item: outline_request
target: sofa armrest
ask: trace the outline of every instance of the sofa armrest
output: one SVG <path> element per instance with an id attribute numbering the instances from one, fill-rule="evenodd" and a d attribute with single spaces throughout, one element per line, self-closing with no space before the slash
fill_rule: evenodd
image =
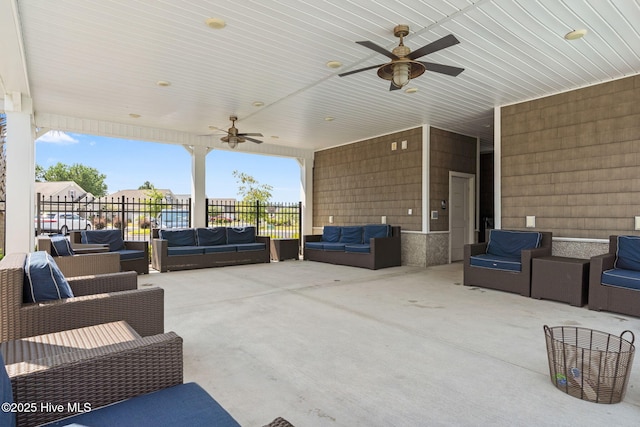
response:
<path id="1" fill-rule="evenodd" d="M 165 388 L 181 384 L 183 380 L 183 340 L 173 332 L 170 332 L 121 343 L 92 349 L 78 349 L 72 352 L 25 363 L 19 363 L 6 366 L 14 391 L 14 401 L 19 402 L 35 402 L 38 408 L 47 402 L 64 403 L 64 412 L 48 411 L 22 412 L 17 414 L 18 425 L 35 425 L 72 415 L 68 410 L 67 403 L 89 403 L 93 409 L 112 403 Z M 41 384 L 61 384 L 65 386 L 55 387 L 42 387 Z M 80 406 L 79 410 L 88 409 Z"/>
<path id="2" fill-rule="evenodd" d="M 270 246 L 270 236 L 256 236 L 256 243 L 265 243 L 267 250 L 269 250 Z"/>
<path id="3" fill-rule="evenodd" d="M 168 251 L 168 240 L 164 239 L 154 238 L 151 243 L 152 254 L 152 267 L 157 270 L 161 272 L 167 271 Z"/>
<path id="4" fill-rule="evenodd" d="M 11 330 L 12 336 L 2 338 L 5 340 L 21 338 L 117 321 L 124 320 L 142 336 L 156 335 L 164 332 L 164 289 L 155 287 L 118 292 L 88 295 L 41 303 L 25 304 L 20 308 L 20 323 Z"/>
<path id="5" fill-rule="evenodd" d="M 307 242 L 321 242 L 322 240 L 322 235 L 305 235 L 303 238 L 303 244 Z"/>
<path id="6" fill-rule="evenodd" d="M 75 297 L 103 293 L 117 292 L 137 289 L 137 274 L 133 271 L 120 272 L 105 274 L 82 276 L 69 278 L 68 281 Z"/>
<path id="7" fill-rule="evenodd" d="M 125 241 L 125 248 L 129 250 L 141 250 L 148 254 L 148 242 L 146 241 Z"/>
<path id="8" fill-rule="evenodd" d="M 54 257 L 54 261 L 66 278 L 78 276 L 82 276 L 120 272 L 120 257 L 118 253 L 102 252 L 104 253 L 91 253 L 78 255 L 59 257 Z"/>
<path id="9" fill-rule="evenodd" d="M 467 258 L 467 256 L 466 255 L 471 256 L 479 255 L 481 254 L 485 254 L 487 249 L 488 243 L 486 242 L 482 242 L 480 243 L 466 244 L 464 247 L 465 252 L 465 258 Z"/>

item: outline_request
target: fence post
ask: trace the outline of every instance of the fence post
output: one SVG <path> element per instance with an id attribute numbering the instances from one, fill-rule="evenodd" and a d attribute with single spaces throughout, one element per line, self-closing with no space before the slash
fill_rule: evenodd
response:
<path id="1" fill-rule="evenodd" d="M 205 227 L 209 227 L 209 199 L 207 198 L 205 198 Z"/>
<path id="2" fill-rule="evenodd" d="M 120 215 L 121 233 L 123 240 L 125 239 L 125 197 L 126 196 L 122 195 Z"/>
<path id="3" fill-rule="evenodd" d="M 260 234 L 259 233 L 260 227 L 259 229 L 260 221 L 260 201 L 258 200 L 256 200 L 255 213 L 256 211 L 256 234 Z"/>
<path id="4" fill-rule="evenodd" d="M 300 200 L 298 203 L 298 234 L 299 252 L 300 254 L 300 250 L 302 247 L 303 234 L 302 231 L 302 203 Z"/>
<path id="5" fill-rule="evenodd" d="M 41 197 L 42 197 L 40 192 L 38 192 L 37 195 L 36 211 L 37 225 L 37 234 L 41 234 Z"/>

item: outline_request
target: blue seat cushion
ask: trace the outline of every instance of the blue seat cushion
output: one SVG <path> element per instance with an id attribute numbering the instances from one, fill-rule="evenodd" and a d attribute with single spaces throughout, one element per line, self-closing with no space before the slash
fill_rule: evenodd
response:
<path id="1" fill-rule="evenodd" d="M 614 268 L 618 269 L 633 270 L 640 271 L 640 237 L 636 236 L 618 236 L 617 241 L 617 250 Z"/>
<path id="2" fill-rule="evenodd" d="M 343 243 L 329 243 L 325 242 L 324 244 L 323 242 L 323 250 L 332 251 L 344 251 L 345 249 L 345 244 Z"/>
<path id="3" fill-rule="evenodd" d="M 245 243 L 243 244 L 237 244 L 236 247 L 238 252 L 249 251 L 261 251 L 265 250 L 266 246 L 265 243 Z"/>
<path id="4" fill-rule="evenodd" d="M 322 241 L 324 242 L 335 243 L 339 242 L 340 238 L 341 230 L 342 227 L 336 226 L 323 226 Z"/>
<path id="5" fill-rule="evenodd" d="M 346 244 L 345 247 L 345 252 L 364 253 L 370 253 L 370 245 L 368 244 Z"/>
<path id="6" fill-rule="evenodd" d="M 123 260 L 130 260 L 144 258 L 145 254 L 146 253 L 142 250 L 132 250 L 125 249 L 117 251 L 120 255 L 120 259 Z"/>
<path id="7" fill-rule="evenodd" d="M 225 245 L 227 242 L 227 232 L 225 227 L 216 227 L 212 228 L 197 228 L 196 230 L 197 246 L 206 246 Z"/>
<path id="8" fill-rule="evenodd" d="M 173 247 L 168 247 L 167 250 L 168 256 L 187 255 L 197 255 L 205 253 L 204 248 L 199 246 L 175 246 Z"/>
<path id="9" fill-rule="evenodd" d="M 227 244 L 233 244 L 254 243 L 256 242 L 255 237 L 256 236 L 255 227 L 251 226 L 247 227 L 239 228 L 226 227 L 227 235 Z"/>
<path id="10" fill-rule="evenodd" d="M 27 254 L 25 261 L 23 287 L 23 299 L 25 303 L 41 302 L 46 301 L 73 297 L 73 293 L 66 279 L 55 263 L 51 255 L 44 251 L 39 251 Z"/>
<path id="11" fill-rule="evenodd" d="M 391 229 L 390 225 L 386 224 L 373 224 L 371 225 L 365 225 L 363 228 L 363 241 L 365 244 L 369 242 L 371 238 L 383 238 L 391 236 Z"/>
<path id="12" fill-rule="evenodd" d="M 542 234 L 538 232 L 524 232 L 504 230 L 491 230 L 486 253 L 504 257 L 516 257 L 521 258 L 521 250 L 532 249 L 539 247 L 542 238 Z"/>
<path id="13" fill-rule="evenodd" d="M 1 352 L 0 355 L 1 370 L 0 375 L 0 403 L 11 405 L 14 401 L 12 388 L 10 379 L 6 370 L 5 364 Z M 12 427 L 16 425 L 15 412 L 3 410 L 0 413 L 0 426 Z"/>
<path id="14" fill-rule="evenodd" d="M 52 255 L 57 256 L 71 256 L 75 254 L 68 239 L 64 235 L 58 234 L 50 237 L 51 242 L 52 246 Z"/>
<path id="15" fill-rule="evenodd" d="M 111 230 L 85 230 L 81 231 L 81 243 L 86 244 L 107 244 L 109 247 L 109 251 L 113 252 L 126 248 L 122 237 L 121 230 L 117 229 Z"/>
<path id="16" fill-rule="evenodd" d="M 602 273 L 601 280 L 601 284 L 632 289 L 640 290 L 640 271 L 615 268 L 616 269 L 607 270 Z"/>
<path id="17" fill-rule="evenodd" d="M 311 249 L 322 250 L 323 248 L 324 242 L 305 242 L 305 248 Z"/>
<path id="18" fill-rule="evenodd" d="M 203 249 L 205 254 L 208 253 L 235 252 L 237 251 L 236 246 L 237 245 L 216 245 L 214 246 L 203 246 L 202 249 Z"/>
<path id="19" fill-rule="evenodd" d="M 363 243 L 363 227 L 359 226 L 344 226 L 342 228 L 339 242 L 347 244 L 359 244 Z"/>
<path id="20" fill-rule="evenodd" d="M 197 246 L 196 238 L 196 234 L 194 229 L 185 229 L 163 230 L 159 230 L 159 235 L 160 239 L 167 240 L 168 247 L 189 246 Z"/>
<path id="21" fill-rule="evenodd" d="M 101 427 L 144 427 L 148 426 L 159 427 L 181 427 L 204 426 L 229 427 L 240 427 L 239 423 L 218 403 L 203 389 L 197 383 L 189 383 L 167 388 L 151 393 L 135 397 L 110 405 L 66 418 L 48 424 L 44 426 L 67 426 L 71 424 L 80 426 Z"/>
<path id="22" fill-rule="evenodd" d="M 515 271 L 521 271 L 521 257 L 512 257 L 498 256 L 490 254 L 482 254 L 470 257 L 470 266 L 500 270 Z"/>

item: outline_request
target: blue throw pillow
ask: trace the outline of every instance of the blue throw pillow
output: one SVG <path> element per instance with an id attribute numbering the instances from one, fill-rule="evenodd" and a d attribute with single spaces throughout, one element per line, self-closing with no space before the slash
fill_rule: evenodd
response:
<path id="1" fill-rule="evenodd" d="M 332 243 L 337 243 L 340 241 L 341 227 L 337 226 L 324 226 L 323 230 L 322 239 L 323 242 Z"/>
<path id="2" fill-rule="evenodd" d="M 196 246 L 196 235 L 194 229 L 173 229 L 171 230 L 160 230 L 159 235 L 160 239 L 168 240 L 168 247 L 189 246 Z"/>
<path id="3" fill-rule="evenodd" d="M 521 257 L 521 251 L 527 249 L 533 249 L 539 247 L 542 237 L 541 233 L 537 232 L 526 232 L 503 230 L 497 230 L 493 229 L 490 234 L 487 250 L 487 254 L 509 257 Z"/>
<path id="4" fill-rule="evenodd" d="M 85 230 L 81 231 L 81 243 L 86 244 L 108 244 L 110 253 L 124 249 L 126 248 L 122 237 L 122 231 L 118 229 L 113 229 L 111 230 Z"/>
<path id="5" fill-rule="evenodd" d="M 23 300 L 27 303 L 47 301 L 74 297 L 71 288 L 51 256 L 45 250 L 27 254 L 24 268 L 23 295 Z"/>
<path id="6" fill-rule="evenodd" d="M 640 237 L 636 236 L 618 236 L 617 241 L 617 248 L 616 259 L 614 267 L 620 269 L 633 270 L 640 271 Z"/>
<path id="7" fill-rule="evenodd" d="M 0 352 L 0 363 L 2 364 L 1 368 L 2 372 L 0 372 L 0 403 L 2 404 L 2 408 L 5 408 L 7 404 L 10 405 L 14 402 L 11 382 L 6 370 L 5 363 Z M 15 412 L 11 411 L 3 410 L 0 413 L 0 425 L 10 427 L 16 425 Z"/>
<path id="8" fill-rule="evenodd" d="M 341 243 L 362 244 L 363 229 L 361 226 L 343 226 L 341 232 L 341 234 L 339 242 Z"/>
<path id="9" fill-rule="evenodd" d="M 223 245 L 227 243 L 227 232 L 225 227 L 216 227 L 212 228 L 196 228 L 197 246 L 210 246 Z"/>
<path id="10" fill-rule="evenodd" d="M 227 243 L 232 244 L 255 243 L 256 241 L 255 237 L 256 237 L 255 227 L 251 227 L 237 228 L 227 228 Z"/>
<path id="11" fill-rule="evenodd" d="M 368 244 L 371 238 L 383 238 L 391 236 L 391 229 L 390 225 L 384 224 L 372 224 L 370 225 L 365 225 L 364 230 L 363 243 Z"/>
<path id="12" fill-rule="evenodd" d="M 74 252 L 69 241 L 64 235 L 58 234 L 59 235 L 54 235 L 50 237 L 51 242 L 52 246 L 52 251 L 54 256 L 70 256 L 74 255 Z"/>

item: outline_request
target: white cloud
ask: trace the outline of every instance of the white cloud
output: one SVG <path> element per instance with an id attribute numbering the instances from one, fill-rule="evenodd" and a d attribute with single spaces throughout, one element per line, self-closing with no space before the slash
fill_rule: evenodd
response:
<path id="1" fill-rule="evenodd" d="M 63 132 L 59 131 L 50 131 L 37 139 L 37 142 L 54 143 L 52 144 L 66 145 L 75 144 L 79 142 L 78 140 Z"/>

